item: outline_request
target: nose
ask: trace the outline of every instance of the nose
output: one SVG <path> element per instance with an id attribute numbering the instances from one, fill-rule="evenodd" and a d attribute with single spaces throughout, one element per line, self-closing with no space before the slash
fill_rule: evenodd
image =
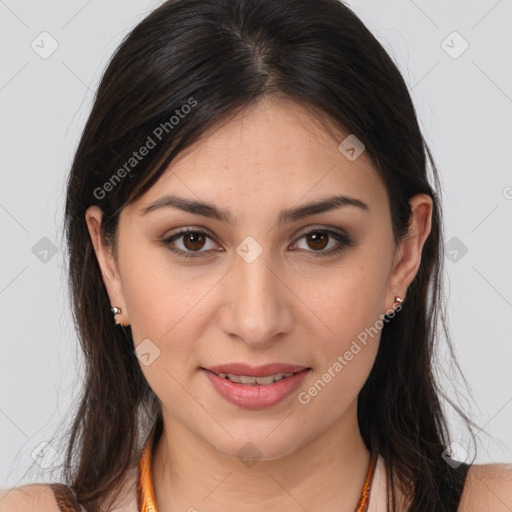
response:
<path id="1" fill-rule="evenodd" d="M 223 305 L 220 318 L 221 327 L 226 334 L 237 338 L 254 347 L 267 347 L 277 342 L 285 334 L 291 331 L 294 323 L 293 306 L 293 294 L 290 289 L 290 285 L 286 283 L 273 266 L 265 251 L 256 260 L 249 263 L 242 258 L 236 255 L 233 268 L 223 281 Z"/>

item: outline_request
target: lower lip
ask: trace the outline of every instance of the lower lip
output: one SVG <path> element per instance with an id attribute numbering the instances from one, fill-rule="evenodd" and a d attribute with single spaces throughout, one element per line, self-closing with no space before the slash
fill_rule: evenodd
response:
<path id="1" fill-rule="evenodd" d="M 248 384 L 235 383 L 227 379 L 220 377 L 209 370 L 204 370 L 206 374 L 213 386 L 220 395 L 228 401 L 241 407 L 255 409 L 269 407 L 277 404 L 286 398 L 297 389 L 310 369 L 305 369 L 291 376 L 268 385 Z"/>

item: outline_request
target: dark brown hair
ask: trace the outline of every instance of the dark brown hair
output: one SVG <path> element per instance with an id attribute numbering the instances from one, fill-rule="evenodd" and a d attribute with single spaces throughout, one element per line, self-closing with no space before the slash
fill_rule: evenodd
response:
<path id="1" fill-rule="evenodd" d="M 423 248 L 421 266 L 407 293 L 402 311 L 384 326 L 374 367 L 358 398 L 358 422 L 365 444 L 383 456 L 390 476 L 389 489 L 400 483 L 411 496 L 410 512 L 447 510 L 439 489 L 451 483 L 452 474 L 442 455 L 450 442 L 433 363 L 434 350 L 439 334 L 439 321 L 447 331 L 442 311 L 442 228 L 437 171 L 421 133 L 406 84 L 392 59 L 360 20 L 339 0 L 168 0 L 136 26 L 115 52 L 102 78 L 72 164 L 67 187 L 65 225 L 69 254 L 69 275 L 74 317 L 85 359 L 85 382 L 70 434 L 65 477 L 89 512 L 102 511 L 101 501 L 119 487 L 127 470 L 139 457 L 142 442 L 152 428 L 161 433 L 162 421 L 159 401 L 143 376 L 133 347 L 111 321 L 110 304 L 85 221 L 86 208 L 96 204 L 103 210 L 102 235 L 114 250 L 120 210 L 152 187 L 173 160 L 207 131 L 265 96 L 279 94 L 321 113 L 342 131 L 356 135 L 363 143 L 388 191 L 395 242 L 406 234 L 411 212 L 409 200 L 415 193 L 429 194 L 434 203 L 431 232 Z M 150 138 L 155 144 L 147 156 L 127 164 L 134 153 Z M 428 183 L 429 166 L 435 189 Z"/>

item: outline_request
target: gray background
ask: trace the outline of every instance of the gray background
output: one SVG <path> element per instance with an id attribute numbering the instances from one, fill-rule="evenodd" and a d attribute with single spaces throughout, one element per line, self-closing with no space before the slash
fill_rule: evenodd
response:
<path id="1" fill-rule="evenodd" d="M 42 446 L 57 458 L 63 453 L 53 436 L 58 425 L 69 424 L 69 408 L 81 382 L 81 358 L 68 307 L 62 225 L 65 178 L 101 74 L 112 52 L 131 28 L 161 0 L 65 0 L 42 1 L 0 0 L 1 67 L 0 72 L 1 143 L 0 160 L 0 312 L 1 318 L 0 399 L 0 488 L 47 478 L 47 462 L 35 465 L 36 472 L 26 476 L 27 469 Z M 479 435 L 479 462 L 512 461 L 512 345 L 511 340 L 512 296 L 512 180 L 510 146 L 512 131 L 512 1 L 483 1 L 397 0 L 382 2 L 366 0 L 348 2 L 396 60 L 409 86 L 426 136 L 441 174 L 445 218 L 448 313 L 453 341 L 463 371 L 473 391 L 474 401 L 469 403 L 471 417 L 491 435 Z M 467 437 L 449 411 L 459 450 L 466 448 Z M 447 369 L 446 384 L 454 380 Z M 449 395 L 456 397 L 455 391 L 448 386 Z M 49 57 L 52 44 L 59 46 Z M 51 447 L 40 444 L 51 441 Z"/>

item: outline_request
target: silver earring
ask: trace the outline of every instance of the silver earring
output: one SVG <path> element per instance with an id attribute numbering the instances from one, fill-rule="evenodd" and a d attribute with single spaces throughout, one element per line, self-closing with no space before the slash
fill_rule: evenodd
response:
<path id="1" fill-rule="evenodd" d="M 115 325 L 120 325 L 120 323 L 116 320 L 115 316 L 118 314 L 121 314 L 122 312 L 121 308 L 115 307 L 115 306 L 111 308 L 111 311 L 114 317 L 114 321 Z"/>
<path id="2" fill-rule="evenodd" d="M 401 305 L 403 303 L 403 299 L 401 297 L 397 296 L 394 299 L 395 304 Z"/>

